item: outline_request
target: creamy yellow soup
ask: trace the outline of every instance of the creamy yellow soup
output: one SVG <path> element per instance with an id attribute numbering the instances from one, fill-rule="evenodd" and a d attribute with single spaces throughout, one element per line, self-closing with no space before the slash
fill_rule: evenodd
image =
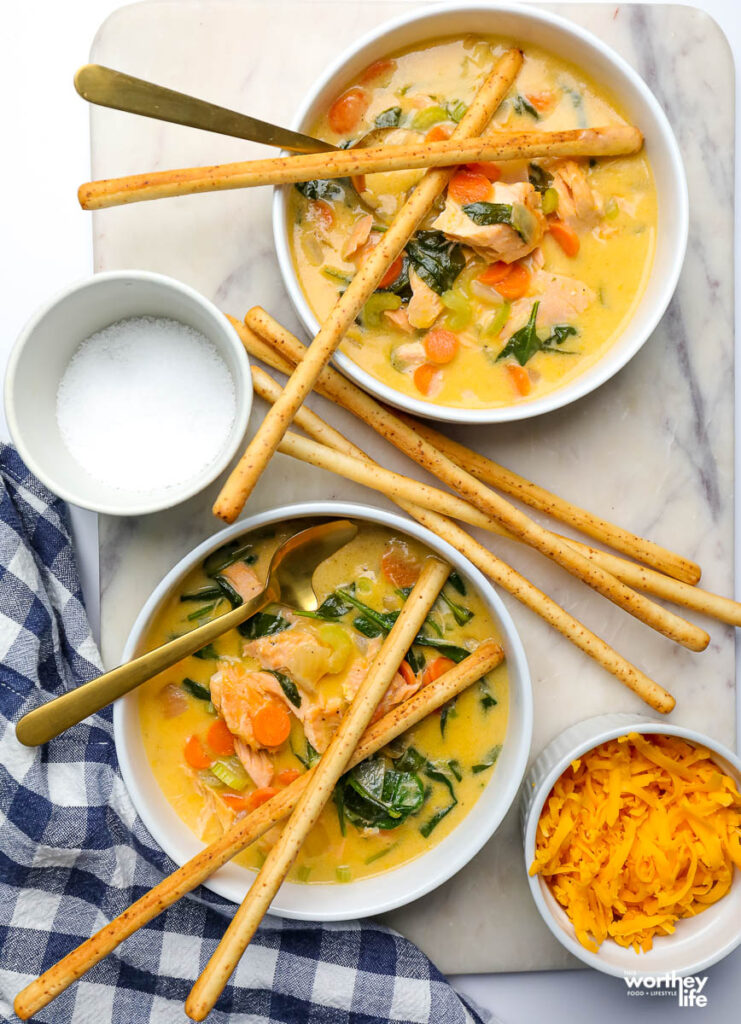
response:
<path id="1" fill-rule="evenodd" d="M 476 409 L 531 401 L 565 384 L 594 364 L 623 332 L 644 292 L 654 257 L 657 217 L 656 190 L 648 158 L 642 153 L 620 158 L 518 161 L 461 169 L 411 242 L 393 280 L 384 280 L 346 337 L 341 350 L 376 379 L 412 397 L 445 405 Z M 496 60 L 512 41 L 471 36 L 423 45 L 374 64 L 348 85 L 310 129 L 313 134 L 339 145 L 351 144 L 379 126 L 390 128 L 379 141 L 384 145 L 448 137 Z M 292 187 L 288 205 L 290 244 L 299 282 L 319 321 L 324 319 L 423 172 L 394 172 L 338 182 L 316 181 Z M 492 122 L 494 130 L 553 130 L 626 124 L 617 101 L 577 67 L 537 47 L 527 45 L 520 74 Z"/>
<path id="2" fill-rule="evenodd" d="M 327 743 L 382 641 L 390 617 L 400 609 L 429 551 L 423 545 L 378 526 L 361 524 L 357 538 L 319 567 L 313 580 L 320 603 L 317 617 L 301 617 L 277 605 L 149 682 L 139 690 L 139 711 L 144 746 L 157 782 L 182 821 L 204 842 L 212 841 L 232 823 L 304 773 Z M 493 775 L 507 726 L 509 688 L 504 664 L 345 777 L 302 848 L 289 876 L 294 882 L 345 882 L 374 875 L 408 862 L 447 836 L 470 810 Z M 212 555 L 182 583 L 157 616 L 146 637 L 149 649 L 228 609 L 252 582 L 264 579 L 272 552 L 289 536 L 311 524 L 303 521 L 248 534 Z M 469 582 L 453 574 L 431 612 L 420 637 L 407 656 L 402 675 L 392 682 L 380 712 L 389 710 L 498 632 L 484 603 Z M 236 859 L 247 868 L 258 869 L 279 832 L 275 828 Z M 288 718 L 288 732 L 267 737 L 280 742 L 264 746 L 265 705 L 269 705 L 271 728 Z"/>

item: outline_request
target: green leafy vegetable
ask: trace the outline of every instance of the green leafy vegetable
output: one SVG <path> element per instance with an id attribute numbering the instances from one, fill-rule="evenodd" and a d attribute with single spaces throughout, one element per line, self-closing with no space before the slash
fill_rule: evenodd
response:
<path id="1" fill-rule="evenodd" d="M 321 272 L 327 277 L 337 281 L 348 286 L 352 279 L 350 276 L 341 271 L 329 266 L 323 267 Z"/>
<path id="2" fill-rule="evenodd" d="M 481 706 L 484 711 L 487 711 L 498 705 L 498 701 L 491 691 L 486 681 L 483 679 L 479 681 L 479 698 Z"/>
<path id="3" fill-rule="evenodd" d="M 535 163 L 530 163 L 528 167 L 528 176 L 530 184 L 540 193 L 544 194 L 552 184 L 553 176 L 543 167 Z"/>
<path id="4" fill-rule="evenodd" d="M 472 773 L 477 774 L 485 771 L 492 767 L 496 762 L 501 751 L 501 745 L 497 745 L 487 754 L 483 762 L 477 764 L 472 767 Z"/>
<path id="5" fill-rule="evenodd" d="M 540 115 L 536 109 L 525 97 L 519 94 L 512 99 L 512 106 L 515 112 L 521 115 L 526 113 L 536 120 L 540 120 Z"/>
<path id="6" fill-rule="evenodd" d="M 402 268 L 396 279 L 384 287 L 377 289 L 378 292 L 383 293 L 389 292 L 403 299 L 407 299 L 411 297 L 411 288 L 409 280 L 409 274 L 410 260 L 405 254 L 402 260 Z"/>
<path id="7" fill-rule="evenodd" d="M 237 627 L 240 634 L 250 640 L 279 633 L 290 627 L 290 623 L 281 615 L 264 612 L 259 612 L 244 623 Z"/>
<path id="8" fill-rule="evenodd" d="M 301 695 L 295 682 L 288 676 L 278 671 L 272 670 L 271 673 L 275 676 L 279 683 L 284 694 L 291 704 L 298 708 L 301 706 Z"/>
<path id="9" fill-rule="evenodd" d="M 458 803 L 454 787 L 455 776 L 451 777 L 448 766 L 443 764 L 428 761 L 425 767 L 425 775 L 432 780 L 441 783 L 448 789 L 453 803 Z"/>
<path id="10" fill-rule="evenodd" d="M 424 801 L 424 787 L 416 772 L 399 770 L 393 763 L 382 757 L 374 757 L 363 761 L 344 776 L 335 789 L 335 800 L 342 825 L 345 819 L 360 828 L 374 827 L 389 830 L 401 824 L 421 807 Z"/>
<path id="11" fill-rule="evenodd" d="M 202 660 L 216 660 L 219 656 L 217 651 L 213 643 L 209 643 L 198 651 L 194 652 L 193 656 Z"/>
<path id="12" fill-rule="evenodd" d="M 455 281 L 465 266 L 465 257 L 460 245 L 447 239 L 445 235 L 438 231 L 419 231 L 407 245 L 407 251 L 410 260 L 419 277 L 433 290 L 440 295 L 451 289 Z"/>
<path id="13" fill-rule="evenodd" d="M 453 570 L 448 577 L 447 583 L 451 586 L 462 596 L 466 596 L 467 592 L 465 581 L 456 570 Z"/>
<path id="14" fill-rule="evenodd" d="M 415 674 L 417 675 L 425 669 L 426 660 L 423 654 L 420 652 L 415 651 L 414 647 L 411 647 L 406 655 L 406 659 Z"/>
<path id="15" fill-rule="evenodd" d="M 468 108 L 466 104 L 461 101 L 453 101 L 447 104 L 447 109 L 450 119 L 457 123 L 461 121 Z"/>
<path id="16" fill-rule="evenodd" d="M 379 612 L 364 603 L 348 590 L 340 588 L 336 592 L 341 598 L 357 608 L 362 614 L 353 621 L 354 627 L 365 636 L 374 637 L 390 631 L 399 615 L 399 610 L 386 613 Z M 415 644 L 425 647 L 431 647 L 443 652 L 452 660 L 458 663 L 468 656 L 470 652 L 456 644 L 441 638 L 429 636 L 420 632 L 415 639 Z"/>
<path id="17" fill-rule="evenodd" d="M 442 706 L 440 713 L 440 728 L 441 736 L 444 737 L 448 718 L 456 715 L 455 707 L 456 703 L 456 698 L 454 698 Z"/>
<path id="18" fill-rule="evenodd" d="M 428 838 L 436 827 L 454 808 L 458 803 L 452 803 L 448 806 L 439 810 L 426 822 L 420 828 L 420 832 L 424 838 Z"/>
<path id="19" fill-rule="evenodd" d="M 220 599 L 223 595 L 221 589 L 217 586 L 205 586 L 196 591 L 180 594 L 180 602 L 191 602 L 212 601 Z"/>
<path id="20" fill-rule="evenodd" d="M 474 613 L 469 609 L 462 605 L 454 601 L 447 595 L 444 589 L 440 592 L 440 597 L 451 611 L 457 624 L 461 626 L 466 624 L 474 617 Z"/>
<path id="21" fill-rule="evenodd" d="M 394 106 L 380 113 L 375 119 L 375 126 L 379 128 L 394 127 L 398 127 L 401 121 L 402 111 L 401 106 Z"/>
<path id="22" fill-rule="evenodd" d="M 556 351 L 565 354 L 575 354 L 569 350 L 565 350 L 554 347 L 562 345 L 566 338 L 577 334 L 576 328 L 570 325 L 555 325 L 552 329 L 551 335 L 542 342 L 541 347 L 543 351 Z"/>
<path id="23" fill-rule="evenodd" d="M 503 224 L 512 226 L 513 204 L 496 203 L 480 201 L 473 203 L 467 204 L 462 207 L 463 212 L 477 225 L 486 226 L 496 224 Z"/>
<path id="24" fill-rule="evenodd" d="M 459 762 L 454 759 L 449 761 L 448 762 L 448 766 L 452 774 L 453 774 L 457 781 L 462 781 L 462 774 Z"/>
<path id="25" fill-rule="evenodd" d="M 365 859 L 365 864 L 368 865 L 384 857 L 399 846 L 399 840 L 389 846 L 374 853 Z"/>
<path id="26" fill-rule="evenodd" d="M 252 542 L 245 542 L 240 539 L 229 542 L 207 556 L 203 564 L 204 573 L 211 577 L 221 572 L 225 568 L 239 561 L 243 561 L 250 565 L 257 561 L 257 557 L 252 550 L 253 546 Z"/>
<path id="27" fill-rule="evenodd" d="M 186 676 L 181 683 L 183 689 L 194 697 L 207 702 L 211 700 L 211 696 L 209 688 Z"/>
<path id="28" fill-rule="evenodd" d="M 528 322 L 512 335 L 498 356 L 497 361 L 513 355 L 516 359 L 523 367 L 527 362 L 541 347 L 541 342 L 536 331 L 536 321 L 539 302 L 535 301 L 533 304 Z"/>
<path id="29" fill-rule="evenodd" d="M 215 575 L 215 579 L 223 593 L 223 595 L 230 603 L 233 609 L 243 604 L 243 598 L 236 590 L 231 583 L 228 578 L 222 575 Z"/>
<path id="30" fill-rule="evenodd" d="M 204 617 L 210 613 L 216 607 L 216 603 L 212 603 L 195 610 L 187 616 L 187 621 L 193 621 Z"/>
<path id="31" fill-rule="evenodd" d="M 319 200 L 332 201 L 344 198 L 345 192 L 342 186 L 338 184 L 336 180 L 315 179 L 305 182 L 301 182 L 295 183 L 296 189 L 307 198 L 313 200 Z"/>
<path id="32" fill-rule="evenodd" d="M 306 740 L 306 748 L 305 755 L 301 755 L 291 746 L 292 752 L 297 759 L 307 770 L 315 765 L 319 761 L 320 757 L 318 753 L 308 740 Z"/>

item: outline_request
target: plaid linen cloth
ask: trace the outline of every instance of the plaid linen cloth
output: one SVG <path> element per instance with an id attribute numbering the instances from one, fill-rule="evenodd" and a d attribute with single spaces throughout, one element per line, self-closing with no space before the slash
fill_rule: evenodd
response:
<path id="1" fill-rule="evenodd" d="M 13 448 L 0 443 L 0 1018 L 17 1022 L 12 1006 L 14 996 L 27 983 L 116 916 L 176 867 L 154 843 L 137 817 L 117 769 L 110 707 L 38 749 L 24 748 L 15 738 L 14 723 L 44 697 L 55 696 L 100 673 L 100 661 L 85 612 L 72 546 L 66 507 L 30 474 Z M 266 918 L 209 1020 L 216 1024 L 398 1024 L 483 1024 L 482 1017 L 459 997 L 422 951 L 399 935 L 376 924 L 355 922 L 321 925 Z M 57 1024 L 132 1024 L 185 1022 L 183 1003 L 195 979 L 223 933 L 233 906 L 202 888 L 178 902 L 131 938 L 32 1019 Z"/>

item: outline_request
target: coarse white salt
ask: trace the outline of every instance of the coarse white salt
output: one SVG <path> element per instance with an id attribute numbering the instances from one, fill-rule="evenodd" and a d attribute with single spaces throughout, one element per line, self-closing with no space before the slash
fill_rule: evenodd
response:
<path id="1" fill-rule="evenodd" d="M 235 388 L 229 369 L 213 344 L 202 333 L 173 319 L 144 316 L 122 319 L 85 339 L 73 356 L 61 380 L 57 395 L 57 418 L 62 438 L 73 457 L 93 478 L 119 489 L 138 492 L 160 490 L 190 481 L 211 464 L 227 440 L 236 412 Z"/>

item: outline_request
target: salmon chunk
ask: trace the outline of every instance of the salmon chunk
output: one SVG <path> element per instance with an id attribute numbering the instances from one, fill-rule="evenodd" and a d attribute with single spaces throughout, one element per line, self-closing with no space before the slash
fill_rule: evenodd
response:
<path id="1" fill-rule="evenodd" d="M 582 166 L 571 159 L 552 169 L 553 177 L 552 187 L 557 191 L 559 199 L 558 208 L 558 217 L 576 232 L 589 231 L 599 224 L 603 216 L 604 208 L 602 198 L 590 185 L 586 174 Z"/>
<path id="2" fill-rule="evenodd" d="M 244 645 L 244 653 L 256 659 L 263 668 L 286 673 L 302 688 L 310 691 L 314 690 L 319 680 L 330 671 L 330 662 L 334 649 L 320 640 L 316 633 L 306 626 L 298 624 L 271 636 L 261 637 Z"/>
<path id="3" fill-rule="evenodd" d="M 259 593 L 263 589 L 263 585 L 254 570 L 243 562 L 237 562 L 222 570 L 221 576 L 225 577 L 234 589 L 242 598 L 246 602 Z"/>
<path id="4" fill-rule="evenodd" d="M 542 240 L 546 229 L 546 219 L 542 212 L 540 193 L 528 182 L 503 183 L 493 182 L 486 202 L 511 206 L 519 231 L 508 224 L 479 225 L 464 212 L 463 206 L 451 197 L 447 196 L 444 210 L 433 223 L 433 227 L 441 231 L 449 238 L 467 245 L 489 262 L 501 261 L 511 263 L 526 256 L 536 248 Z"/>
<path id="5" fill-rule="evenodd" d="M 276 678 L 264 672 L 252 672 L 235 662 L 220 662 L 218 671 L 210 679 L 211 699 L 218 713 L 224 720 L 230 732 L 254 749 L 259 749 L 260 745 L 255 739 L 252 722 L 254 714 L 263 706 L 270 691 L 269 686 Z"/>
<path id="6" fill-rule="evenodd" d="M 373 216 L 369 214 L 356 221 L 349 236 L 342 247 L 342 256 L 346 259 L 353 257 L 365 244 L 369 238 L 373 224 Z"/>
<path id="7" fill-rule="evenodd" d="M 394 310 L 384 310 L 383 316 L 397 328 L 405 333 L 410 334 L 414 333 L 415 328 L 410 323 L 407 311 L 404 307 Z"/>
<path id="8" fill-rule="evenodd" d="M 540 270 L 533 273 L 532 286 L 534 294 L 513 303 L 509 319 L 506 324 L 505 336 L 509 336 L 527 323 L 534 302 L 539 301 L 536 325 L 538 329 L 551 327 L 557 324 L 571 324 L 578 315 L 586 310 L 596 298 L 595 292 L 581 281 L 567 276 Z"/>
<path id="9" fill-rule="evenodd" d="M 409 281 L 412 291 L 412 296 L 408 304 L 407 313 L 409 324 L 414 328 L 427 328 L 431 326 L 443 310 L 443 304 L 438 294 L 422 280 L 412 267 L 409 272 Z"/>
<path id="10" fill-rule="evenodd" d="M 323 753 L 339 723 L 346 707 L 346 702 L 338 698 L 332 698 L 328 700 L 317 699 L 299 688 L 300 703 L 296 705 L 288 698 L 276 677 L 268 673 L 259 673 L 262 684 L 271 695 L 281 700 L 289 711 L 301 722 L 306 738 L 319 753 Z"/>
<path id="11" fill-rule="evenodd" d="M 267 753 L 263 750 L 254 749 L 242 740 L 236 737 L 234 745 L 236 754 L 245 770 L 257 788 L 263 788 L 269 786 L 273 780 L 274 770 L 273 762 Z"/>

